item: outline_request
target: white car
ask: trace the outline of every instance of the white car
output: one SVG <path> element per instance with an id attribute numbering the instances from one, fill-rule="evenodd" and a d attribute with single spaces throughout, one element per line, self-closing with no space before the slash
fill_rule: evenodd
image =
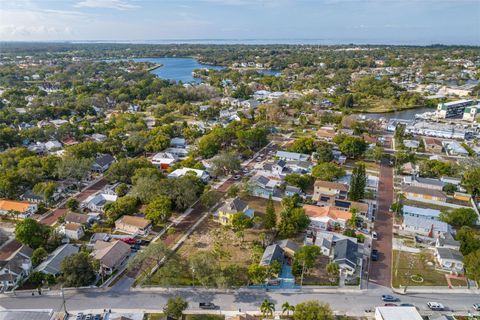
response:
<path id="1" fill-rule="evenodd" d="M 443 304 L 436 302 L 428 302 L 427 305 L 431 310 L 440 311 L 442 311 L 446 308 L 443 305 Z"/>
<path id="2" fill-rule="evenodd" d="M 378 240 L 378 236 L 377 232 L 373 231 L 372 234 L 372 239 L 374 240 Z"/>

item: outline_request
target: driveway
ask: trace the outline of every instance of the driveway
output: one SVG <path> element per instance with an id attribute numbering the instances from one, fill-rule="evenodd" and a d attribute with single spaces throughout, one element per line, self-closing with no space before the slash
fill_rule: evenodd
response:
<path id="1" fill-rule="evenodd" d="M 378 208 L 375 220 L 375 230 L 379 236 L 379 240 L 373 241 L 373 248 L 379 250 L 379 257 L 378 261 L 371 261 L 370 265 L 369 278 L 370 281 L 389 288 L 391 285 L 392 248 L 393 228 L 393 216 L 389 213 L 389 209 L 393 201 L 393 169 L 388 165 L 388 161 L 382 161 L 380 168 L 380 178 L 377 197 L 378 199 Z"/>

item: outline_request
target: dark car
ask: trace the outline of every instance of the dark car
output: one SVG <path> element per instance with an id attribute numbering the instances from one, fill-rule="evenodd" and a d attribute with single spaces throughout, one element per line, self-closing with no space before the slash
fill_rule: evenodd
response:
<path id="1" fill-rule="evenodd" d="M 149 240 L 145 240 L 141 239 L 143 240 L 138 240 L 137 239 L 136 244 L 141 246 L 145 246 L 150 244 L 150 241 Z"/>
<path id="2" fill-rule="evenodd" d="M 405 307 L 415 307 L 414 304 L 408 303 L 403 303 L 401 304 L 400 305 L 400 306 Z"/>
<path id="3" fill-rule="evenodd" d="M 397 304 L 391 303 L 387 303 L 383 305 L 388 307 L 389 306 L 394 307 L 392 306 L 397 306 Z"/>
<path id="4" fill-rule="evenodd" d="M 199 308 L 204 309 L 210 310 L 217 309 L 217 307 L 214 303 L 208 302 L 200 302 L 199 304 Z"/>
<path id="5" fill-rule="evenodd" d="M 382 295 L 382 300 L 385 302 L 395 302 L 399 300 L 399 299 L 393 296 L 389 295 Z"/>
<path id="6" fill-rule="evenodd" d="M 378 251 L 377 249 L 373 249 L 371 252 L 371 260 L 373 261 L 377 261 L 379 257 Z"/>

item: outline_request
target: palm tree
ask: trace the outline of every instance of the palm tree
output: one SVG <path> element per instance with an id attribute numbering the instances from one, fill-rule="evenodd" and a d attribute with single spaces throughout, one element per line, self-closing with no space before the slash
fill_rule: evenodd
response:
<path id="1" fill-rule="evenodd" d="M 274 303 L 266 299 L 262 302 L 260 309 L 261 312 L 263 317 L 268 317 L 266 316 L 272 317 L 275 310 L 275 308 Z"/>
<path id="2" fill-rule="evenodd" d="M 289 312 L 292 311 L 292 313 L 295 309 L 295 306 L 293 305 L 291 305 L 287 302 L 286 302 L 282 304 L 282 316 L 286 311 L 287 315 L 288 316 L 289 316 Z"/>
<path id="3" fill-rule="evenodd" d="M 357 223 L 357 216 L 358 210 L 355 208 L 351 208 L 353 209 L 350 209 L 351 214 L 351 218 L 347 221 L 347 223 L 352 229 L 356 229 Z"/>

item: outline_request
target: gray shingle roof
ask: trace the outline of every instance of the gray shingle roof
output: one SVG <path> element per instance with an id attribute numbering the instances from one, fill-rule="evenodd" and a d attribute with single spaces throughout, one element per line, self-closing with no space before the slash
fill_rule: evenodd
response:
<path id="1" fill-rule="evenodd" d="M 283 263 L 284 257 L 284 252 L 279 245 L 275 244 L 268 246 L 265 250 L 261 260 L 260 265 L 264 266 L 268 266 L 269 265 L 275 260 L 281 262 L 279 263 Z"/>
<path id="2" fill-rule="evenodd" d="M 56 249 L 44 262 L 43 262 L 34 270 L 55 275 L 59 273 L 61 264 L 66 257 L 70 256 L 79 252 L 79 248 L 77 246 L 70 244 L 66 244 Z"/>
<path id="3" fill-rule="evenodd" d="M 355 269 L 357 264 L 358 244 L 348 239 L 341 239 L 336 242 L 334 249 L 334 256 L 333 260 L 337 263 L 344 263 L 351 267 Z"/>
<path id="4" fill-rule="evenodd" d="M 459 261 L 463 261 L 463 255 L 457 250 L 446 248 L 439 247 L 437 248 L 436 248 L 438 255 L 443 261 L 443 259 Z"/>

